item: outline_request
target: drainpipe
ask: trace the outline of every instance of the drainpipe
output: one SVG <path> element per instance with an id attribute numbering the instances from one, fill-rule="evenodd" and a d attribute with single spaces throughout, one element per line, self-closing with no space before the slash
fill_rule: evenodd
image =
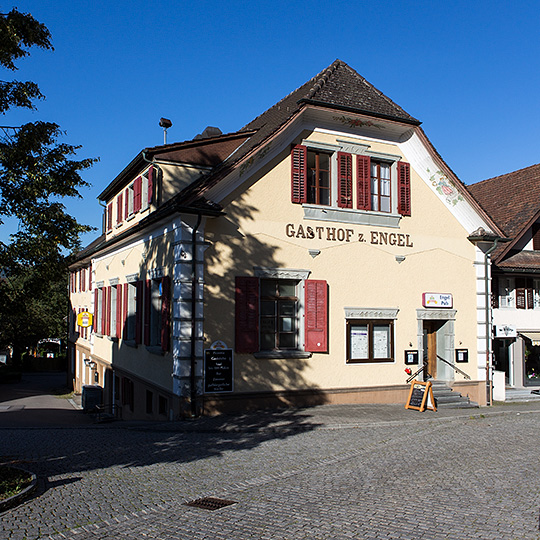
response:
<path id="1" fill-rule="evenodd" d="M 485 307 L 486 327 L 486 402 L 487 406 L 492 406 L 491 369 L 491 310 L 490 305 L 491 301 L 489 295 L 488 262 L 491 253 L 497 248 L 500 238 L 495 238 L 493 244 L 484 254 L 484 269 L 485 293 L 486 303 Z"/>
<path id="2" fill-rule="evenodd" d="M 196 377 L 195 368 L 196 370 L 196 299 L 197 277 L 197 254 L 196 235 L 202 220 L 202 214 L 198 211 L 197 218 L 197 222 L 195 226 L 192 230 L 192 274 L 191 315 L 191 353 L 190 376 L 190 382 L 191 416 L 194 418 L 198 416 L 197 406 Z"/>

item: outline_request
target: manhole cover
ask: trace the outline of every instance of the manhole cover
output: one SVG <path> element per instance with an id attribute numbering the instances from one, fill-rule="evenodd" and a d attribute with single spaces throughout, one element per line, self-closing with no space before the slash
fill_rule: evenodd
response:
<path id="1" fill-rule="evenodd" d="M 227 500 L 211 497 L 205 497 L 190 502 L 184 503 L 187 506 L 195 507 L 199 508 L 213 511 L 236 503 L 236 501 Z"/>

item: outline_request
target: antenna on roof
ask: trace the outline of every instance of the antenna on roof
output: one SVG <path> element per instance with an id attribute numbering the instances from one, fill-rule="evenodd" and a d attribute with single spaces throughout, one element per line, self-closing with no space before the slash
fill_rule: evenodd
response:
<path id="1" fill-rule="evenodd" d="M 172 121 L 166 118 L 161 117 L 158 125 L 164 129 L 164 145 L 168 144 L 167 143 L 167 129 L 171 127 L 172 125 Z"/>

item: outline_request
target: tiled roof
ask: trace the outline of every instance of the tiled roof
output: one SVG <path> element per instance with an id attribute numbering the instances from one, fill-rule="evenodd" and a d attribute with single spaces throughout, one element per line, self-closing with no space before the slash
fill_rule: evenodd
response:
<path id="1" fill-rule="evenodd" d="M 540 271 L 540 252 L 532 251 L 521 251 L 514 254 L 498 263 L 497 266 L 502 269 L 508 269 L 526 271 L 534 271 L 532 270 Z"/>
<path id="2" fill-rule="evenodd" d="M 344 62 L 336 60 L 331 65 L 242 128 L 239 133 L 252 130 L 258 130 L 244 145 L 210 175 L 186 188 L 180 196 L 185 200 L 189 201 L 201 196 L 205 189 L 215 184 L 225 174 L 230 171 L 234 164 L 273 134 L 302 109 L 306 104 L 310 104 L 363 114 L 374 117 L 391 119 L 417 126 L 421 123 L 406 112 L 367 81 Z"/>
<path id="3" fill-rule="evenodd" d="M 484 209 L 509 237 L 517 237 L 540 210 L 540 200 L 538 194 L 540 190 L 540 163 L 526 168 L 503 175 L 485 180 L 476 184 L 469 185 L 468 189 Z"/>

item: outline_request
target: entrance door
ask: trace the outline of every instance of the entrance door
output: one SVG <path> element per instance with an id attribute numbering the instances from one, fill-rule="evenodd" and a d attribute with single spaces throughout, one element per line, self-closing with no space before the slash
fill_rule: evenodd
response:
<path id="1" fill-rule="evenodd" d="M 424 372 L 424 381 L 430 378 L 437 379 L 437 330 L 444 324 L 440 321 L 436 321 L 424 320 L 423 325 L 423 338 L 424 360 L 427 364 L 427 374 L 425 369 Z"/>

